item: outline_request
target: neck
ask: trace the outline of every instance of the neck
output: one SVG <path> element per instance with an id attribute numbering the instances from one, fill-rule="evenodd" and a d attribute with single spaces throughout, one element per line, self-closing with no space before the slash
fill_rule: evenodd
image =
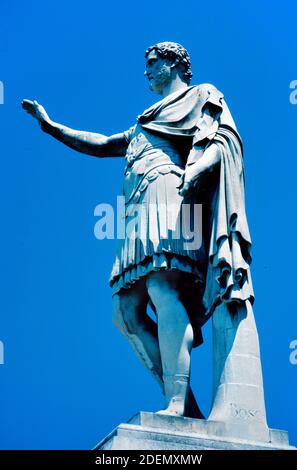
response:
<path id="1" fill-rule="evenodd" d="M 183 82 L 179 76 L 175 76 L 177 77 L 169 83 L 163 90 L 162 93 L 162 97 L 164 98 L 171 94 L 175 92 L 183 89 L 188 87 L 187 83 Z"/>

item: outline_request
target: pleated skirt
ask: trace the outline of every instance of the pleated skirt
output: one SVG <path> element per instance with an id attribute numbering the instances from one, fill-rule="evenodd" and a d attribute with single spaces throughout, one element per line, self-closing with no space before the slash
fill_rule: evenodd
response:
<path id="1" fill-rule="evenodd" d="M 128 289 L 138 280 L 153 271 L 168 270 L 178 270 L 193 274 L 197 282 L 204 281 L 205 251 L 202 234 L 202 209 L 192 195 L 184 198 L 179 195 L 177 187 L 180 183 L 180 168 L 177 172 L 173 170 L 164 174 L 160 170 L 154 173 L 156 177 L 151 179 L 147 178 L 147 183 L 142 185 L 143 189 L 137 195 L 126 207 L 125 218 L 125 236 L 117 241 L 116 255 L 110 278 L 110 283 L 113 295 L 117 293 L 122 289 Z"/>

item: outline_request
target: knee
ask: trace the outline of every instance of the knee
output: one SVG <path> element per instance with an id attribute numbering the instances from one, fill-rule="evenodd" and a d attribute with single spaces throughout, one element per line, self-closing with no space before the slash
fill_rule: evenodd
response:
<path id="1" fill-rule="evenodd" d="M 179 301 L 179 292 L 175 287 L 173 283 L 166 282 L 162 277 L 156 276 L 152 276 L 147 278 L 147 287 L 148 293 L 150 298 L 157 310 L 164 309 Z"/>
<path id="2" fill-rule="evenodd" d="M 136 334 L 137 332 L 142 326 L 139 313 L 132 300 L 127 298 L 123 295 L 118 294 L 114 296 L 113 300 L 112 319 L 113 324 L 125 335 L 130 334 Z"/>
<path id="3" fill-rule="evenodd" d="M 113 296 L 112 307 L 112 321 L 113 325 L 123 333 L 125 332 L 125 325 L 123 317 L 123 314 L 121 306 L 121 301 L 120 296 L 117 294 Z"/>

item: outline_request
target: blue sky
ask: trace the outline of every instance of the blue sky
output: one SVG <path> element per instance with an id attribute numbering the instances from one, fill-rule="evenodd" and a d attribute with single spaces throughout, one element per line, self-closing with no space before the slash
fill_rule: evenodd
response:
<path id="1" fill-rule="evenodd" d="M 291 441 L 297 445 L 296 379 L 297 367 L 289 362 L 289 343 L 297 338 L 296 301 L 296 139 L 297 105 L 290 104 L 290 82 L 297 79 L 296 4 L 293 0 L 280 2 L 256 1 L 243 2 L 215 0 L 208 5 L 200 1 L 103 2 L 87 0 L 79 4 L 72 1 L 26 2 L 1 0 L 0 79 L 4 85 L 4 104 L 0 105 L 1 153 L 2 160 L 0 209 L 2 218 L 1 241 L 1 299 L 0 340 L 4 343 L 5 362 L 0 368 L 0 449 L 89 449 L 116 426 L 140 410 L 153 411 L 162 408 L 162 398 L 157 386 L 138 362 L 129 346 L 111 323 L 111 296 L 108 281 L 115 250 L 115 240 L 97 240 L 93 235 L 95 206 L 103 202 L 115 205 L 122 186 L 123 159 L 95 159 L 74 152 L 42 133 L 35 122 L 19 107 L 23 98 L 36 99 L 43 104 L 52 119 L 74 128 L 109 134 L 128 129 L 141 112 L 159 98 L 149 92 L 144 72 L 144 51 L 149 45 L 165 40 L 179 41 L 187 48 L 192 58 L 194 83 L 213 82 L 224 94 L 244 141 L 246 177 L 246 206 L 254 246 L 252 272 L 256 296 L 255 313 L 260 337 L 268 421 L 270 427 L 289 430 Z M 192 369 L 193 387 L 205 413 L 209 411 L 211 391 L 211 324 L 205 328 L 205 344 L 193 353 Z"/>

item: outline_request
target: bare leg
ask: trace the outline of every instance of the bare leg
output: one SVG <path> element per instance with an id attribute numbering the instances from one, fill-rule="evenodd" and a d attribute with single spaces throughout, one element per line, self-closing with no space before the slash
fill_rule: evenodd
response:
<path id="1" fill-rule="evenodd" d="M 155 378 L 160 386 L 164 395 L 165 393 L 163 379 L 163 371 L 158 336 L 157 324 L 147 315 L 146 311 L 149 298 L 146 285 L 145 280 L 139 280 L 135 285 L 126 290 L 121 290 L 120 293 L 113 296 L 113 322 L 115 325 L 128 340 L 137 356 L 141 362 Z M 189 388 L 189 393 L 186 412 L 186 416 L 198 418 L 204 418 L 197 404 L 191 388 Z"/>
<path id="2" fill-rule="evenodd" d="M 158 335 L 162 362 L 164 387 L 165 387 L 166 409 L 161 413 L 177 415 L 185 415 L 189 392 L 190 370 L 190 358 L 193 342 L 193 330 L 186 310 L 180 299 L 178 287 L 182 281 L 182 273 L 179 271 L 161 271 L 150 273 L 147 277 L 146 283 L 149 295 L 157 311 L 158 329 Z"/>
<path id="3" fill-rule="evenodd" d="M 140 280 L 133 286 L 126 290 L 122 289 L 120 293 L 113 295 L 113 322 L 115 325 L 128 340 L 137 356 L 145 367 L 146 367 L 158 382 L 164 393 L 162 365 L 158 341 L 157 324 L 146 314 L 147 305 L 149 300 L 144 280 Z"/>

